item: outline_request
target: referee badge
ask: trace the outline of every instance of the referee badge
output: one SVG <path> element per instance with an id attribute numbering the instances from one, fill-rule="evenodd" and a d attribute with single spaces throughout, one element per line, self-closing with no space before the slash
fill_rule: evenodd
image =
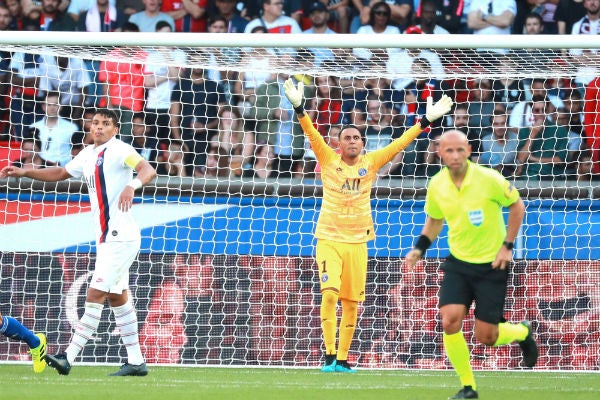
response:
<path id="1" fill-rule="evenodd" d="M 484 219 L 484 215 L 482 210 L 474 210 L 468 212 L 469 219 L 472 225 L 477 227 L 481 225 L 483 223 Z"/>

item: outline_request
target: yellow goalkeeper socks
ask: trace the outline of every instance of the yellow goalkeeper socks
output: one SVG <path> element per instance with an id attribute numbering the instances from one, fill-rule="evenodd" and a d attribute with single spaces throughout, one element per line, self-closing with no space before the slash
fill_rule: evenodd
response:
<path id="1" fill-rule="evenodd" d="M 463 386 L 470 386 L 476 391 L 476 386 L 470 362 L 470 352 L 462 331 L 460 331 L 454 334 L 443 334 L 443 341 L 446 353 Z"/>
<path id="2" fill-rule="evenodd" d="M 339 343 L 337 360 L 348 360 L 348 353 L 351 345 L 357 322 L 358 302 L 341 299 L 342 307 L 342 314 L 340 324 Z"/>
<path id="3" fill-rule="evenodd" d="M 327 290 L 322 293 L 322 297 L 320 313 L 321 319 L 321 324 L 326 352 L 327 355 L 336 354 L 336 340 L 337 320 L 336 309 L 338 298 L 337 294 L 329 290 Z"/>
<path id="4" fill-rule="evenodd" d="M 528 329 L 525 325 L 521 324 L 505 323 L 498 323 L 498 337 L 496 341 L 493 346 L 495 347 L 497 346 L 509 344 L 515 341 L 523 341 L 527 337 L 528 333 Z"/>

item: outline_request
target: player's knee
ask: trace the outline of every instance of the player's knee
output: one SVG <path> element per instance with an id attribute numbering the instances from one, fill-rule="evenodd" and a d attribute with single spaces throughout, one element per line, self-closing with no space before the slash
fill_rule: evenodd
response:
<path id="1" fill-rule="evenodd" d="M 447 334 L 454 334 L 460 331 L 462 327 L 462 319 L 454 318 L 443 318 L 442 321 L 442 325 L 443 331 Z"/>
<path id="2" fill-rule="evenodd" d="M 322 298 L 321 303 L 323 306 L 334 307 L 336 306 L 338 299 L 338 295 L 334 292 L 330 290 L 325 290 L 322 294 Z"/>

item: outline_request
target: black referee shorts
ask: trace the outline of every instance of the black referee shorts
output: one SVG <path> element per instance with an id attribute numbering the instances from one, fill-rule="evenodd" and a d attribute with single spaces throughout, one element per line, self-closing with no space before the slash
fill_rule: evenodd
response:
<path id="1" fill-rule="evenodd" d="M 475 302 L 475 318 L 484 322 L 495 324 L 506 321 L 503 317 L 508 275 L 508 269 L 503 270 L 491 268 L 491 263 L 479 264 L 473 264 L 461 261 L 450 255 L 441 267 L 444 272 L 444 277 L 441 285 L 439 297 L 439 307 L 450 304 L 463 304 L 469 309 L 472 303 Z"/>

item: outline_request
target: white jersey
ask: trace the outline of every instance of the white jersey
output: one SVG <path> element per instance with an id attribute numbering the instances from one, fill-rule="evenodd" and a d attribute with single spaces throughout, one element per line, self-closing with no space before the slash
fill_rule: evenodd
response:
<path id="1" fill-rule="evenodd" d="M 139 240 L 140 236 L 140 231 L 132 216 L 131 211 L 125 212 L 121 211 L 118 206 L 119 197 L 126 185 L 131 181 L 133 173 L 132 168 L 128 165 L 137 164 L 141 158 L 133 147 L 113 137 L 106 143 L 100 146 L 90 145 L 83 150 L 71 161 L 65 167 L 70 175 L 78 178 L 83 176 L 87 185 L 95 224 L 97 243 Z"/>

